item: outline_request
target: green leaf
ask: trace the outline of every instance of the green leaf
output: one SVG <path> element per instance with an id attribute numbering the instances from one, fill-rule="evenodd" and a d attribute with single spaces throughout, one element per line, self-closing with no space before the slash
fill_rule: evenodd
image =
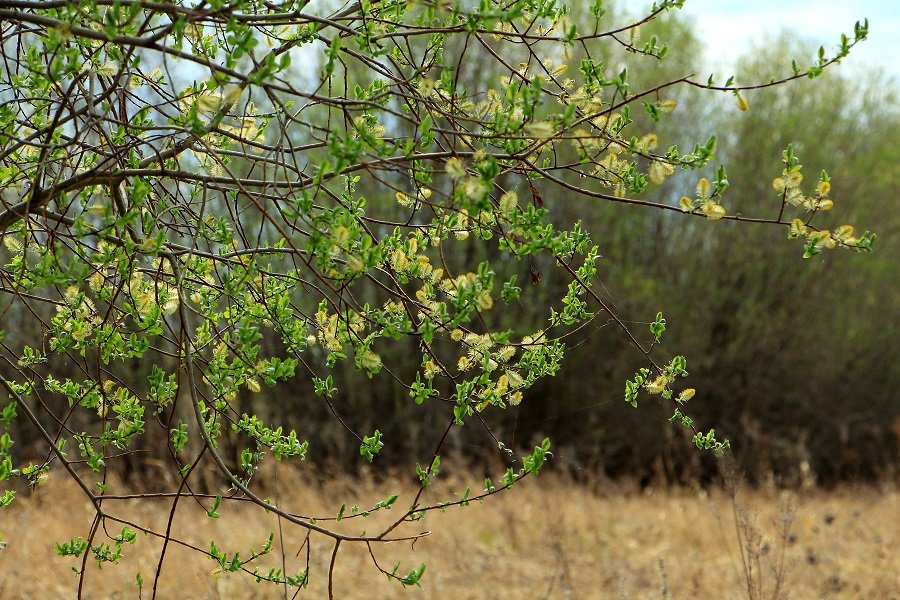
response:
<path id="1" fill-rule="evenodd" d="M 214 500 L 213 506 L 207 511 L 207 515 L 211 518 L 218 519 L 221 515 L 217 512 L 216 512 L 220 504 L 222 499 L 220 494 L 217 494 Z"/>

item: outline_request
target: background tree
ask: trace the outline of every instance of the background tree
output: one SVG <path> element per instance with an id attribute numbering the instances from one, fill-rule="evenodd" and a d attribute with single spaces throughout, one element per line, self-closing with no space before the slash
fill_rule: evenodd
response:
<path id="1" fill-rule="evenodd" d="M 709 401 L 693 407 L 696 418 L 736 437 L 734 456 L 752 481 L 793 485 L 811 475 L 828 486 L 842 481 L 894 479 L 897 471 L 896 421 L 900 408 L 893 392 L 900 377 L 891 360 L 898 305 L 892 281 L 897 277 L 893 212 L 879 217 L 879 251 L 865 259 L 833 252 L 803 262 L 775 228 L 711 226 L 653 211 L 633 211 L 623 207 L 580 203 L 570 210 L 602 239 L 601 290 L 622 315 L 640 315 L 661 309 L 671 323 L 665 341 L 692 358 L 691 380 Z M 773 192 L 767 174 L 777 167 L 779 149 L 792 141 L 804 158 L 806 178 L 827 166 L 842 209 L 828 215 L 833 226 L 844 220 L 870 223 L 892 195 L 896 182 L 892 167 L 899 150 L 892 132 L 897 126 L 896 83 L 876 72 L 848 72 L 842 67 L 812 81 L 746 93 L 751 109 L 742 113 L 731 100 L 682 102 L 659 137 L 681 141 L 714 130 L 720 134 L 717 155 L 729 167 L 729 207 L 746 215 L 756 214 Z M 552 405 L 524 405 L 515 427 L 526 440 L 536 431 L 573 441 L 556 454 L 578 472 L 686 482 L 719 477 L 717 464 L 687 454 L 691 442 L 663 422 L 647 422 L 640 413 L 621 414 L 616 388 L 608 389 L 615 373 L 633 368 L 632 358 L 608 328 L 584 337 L 571 352 L 565 378 L 553 380 L 552 391 L 560 400 Z M 770 40 L 750 53 L 739 69 L 740 80 L 764 81 L 772 77 L 785 56 L 811 55 L 811 49 L 786 37 Z M 651 195 L 676 199 L 690 183 L 674 176 Z"/>
<path id="2" fill-rule="evenodd" d="M 629 64 L 655 67 L 669 52 L 659 36 L 637 32 L 682 2 L 663 1 L 638 21 L 615 19 L 596 1 L 585 24 L 553 1 L 521 0 L 505 3 L 363 2 L 328 12 L 301 2 L 217 1 L 163 4 L 98 0 L 90 2 L 0 2 L 4 60 L 0 153 L 6 320 L 17 319 L 4 342 L 2 384 L 12 399 L 3 411 L 2 480 L 16 475 L 35 485 L 54 462 L 76 481 L 97 511 L 88 534 L 57 545 L 60 554 L 81 557 L 79 591 L 88 559 L 115 562 L 139 531 L 163 541 L 153 589 L 162 573 L 167 544 L 184 542 L 170 525 L 184 496 L 203 503 L 212 519 L 224 502 L 250 501 L 288 523 L 333 540 L 332 569 L 342 543 L 367 545 L 376 568 L 404 585 L 418 584 L 425 568 L 384 568 L 372 548 L 380 543 L 418 538 L 427 512 L 492 496 L 542 468 L 551 447 L 546 438 L 518 458 L 511 441 L 496 435 L 505 410 L 531 400 L 525 393 L 558 372 L 568 347 L 599 325 L 616 330 L 631 354 L 624 400 L 634 406 L 648 397 L 687 432 L 696 447 L 720 454 L 729 446 L 709 428 L 696 428 L 685 406 L 695 392 L 680 381 L 687 373 L 684 355 L 657 351 L 667 322 L 661 313 L 632 328 L 595 287 L 600 250 L 564 203 L 660 210 L 659 229 L 684 221 L 752 222 L 801 239 L 795 250 L 810 257 L 835 248 L 868 251 L 875 236 L 845 226 L 821 228 L 817 214 L 831 208 L 829 177 L 808 174 L 790 145 L 764 180 L 768 197 L 750 217 L 723 200 L 730 185 L 724 168 L 706 169 L 716 152 L 716 138 L 705 135 L 683 151 L 647 129 L 676 108 L 678 87 L 727 92 L 745 110 L 747 92 L 818 75 L 867 35 L 864 23 L 829 56 L 823 50 L 811 66 L 755 86 L 677 74 L 648 84 L 629 76 Z M 390 405 L 417 423 L 416 496 L 373 499 L 370 508 L 314 517 L 289 504 L 268 501 L 256 469 L 268 454 L 279 460 L 325 459 L 306 441 L 307 416 L 333 415 L 334 459 L 373 462 L 401 430 L 370 407 Z M 448 449 L 462 434 L 496 448 L 506 469 L 450 501 L 427 493 Z M 157 531 L 118 507 L 133 496 L 112 488 L 106 475 L 118 464 L 145 474 L 150 454 L 167 476 L 143 479 L 142 499 L 171 503 L 169 526 Z M 231 554 L 212 543 L 207 553 L 225 571 L 245 571 L 275 584 L 303 587 L 311 564 L 271 566 L 259 567 L 276 545 L 271 533 L 258 551 Z M 402 505 L 390 526 L 361 533 L 360 519 Z M 15 465 L 9 431 L 33 443 L 34 463 Z M 691 174 L 681 196 L 649 195 L 679 171 Z M 650 223 L 642 218 L 622 221 L 629 239 Z M 351 369 L 373 380 L 372 386 L 356 384 Z M 217 478 L 202 480 L 203 466 L 214 465 Z M 648 263 L 662 249 L 643 247 Z"/>

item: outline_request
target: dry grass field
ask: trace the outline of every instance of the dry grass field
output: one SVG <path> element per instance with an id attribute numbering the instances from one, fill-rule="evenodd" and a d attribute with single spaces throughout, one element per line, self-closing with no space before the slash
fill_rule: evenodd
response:
<path id="1" fill-rule="evenodd" d="M 623 490 L 610 485 L 596 492 L 547 473 L 485 503 L 431 514 L 407 533 L 428 529 L 433 534 L 417 542 L 375 547 L 375 557 L 388 568 L 400 559 L 402 572 L 424 561 L 427 565 L 422 588 L 403 589 L 376 571 L 364 547 L 344 546 L 337 559 L 335 596 L 339 598 L 499 599 L 580 598 L 750 598 L 770 598 L 777 592 L 783 598 L 900 598 L 900 494 L 897 490 L 851 489 L 795 493 L 738 489 L 736 511 L 728 493 L 683 490 Z M 55 556 L 51 543 L 87 533 L 91 517 L 90 506 L 59 474 L 30 496 L 22 496 L 0 515 L 0 537 L 7 546 L 0 551 L 0 599 L 75 597 L 77 560 Z M 181 539 L 206 549 L 213 538 L 221 549 L 246 555 L 262 545 L 269 531 L 276 532 L 275 552 L 258 560 L 263 567 L 281 566 L 276 518 L 242 503 L 222 504 L 220 520 L 211 519 L 191 500 L 181 500 L 173 531 Z M 206 556 L 170 545 L 159 582 L 158 598 L 282 598 L 284 590 L 240 574 L 210 575 L 216 565 Z M 85 598 L 149 598 L 161 544 L 153 537 L 141 535 L 117 565 L 88 564 Z M 413 491 L 412 485 L 362 483 L 343 479 L 324 484 L 308 484 L 282 476 L 282 503 L 297 512 L 331 515 L 341 503 L 371 504 L 390 493 L 402 492 L 399 504 Z M 312 538 L 310 585 L 297 596 L 301 598 L 326 598 L 326 576 L 331 547 L 322 539 Z M 111 511 L 162 530 L 171 500 L 129 505 L 122 501 Z M 304 566 L 303 533 L 285 527 L 286 564 L 290 573 Z M 376 525 L 377 517 L 343 522 L 350 530 Z M 466 487 L 444 482 L 443 494 Z M 136 572 L 144 577 L 143 591 L 136 585 Z"/>

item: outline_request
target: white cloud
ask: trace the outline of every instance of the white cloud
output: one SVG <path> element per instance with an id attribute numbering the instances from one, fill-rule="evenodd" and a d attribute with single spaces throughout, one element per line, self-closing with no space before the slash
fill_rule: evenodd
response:
<path id="1" fill-rule="evenodd" d="M 771 34 L 787 29 L 831 51 L 838 45 L 841 32 L 852 37 L 854 22 L 870 18 L 870 38 L 855 48 L 846 62 L 855 66 L 870 64 L 880 66 L 896 75 L 900 73 L 900 0 L 857 0 L 853 2 L 830 0 L 758 0 L 748 1 L 726 0 L 688 0 L 681 12 L 695 20 L 699 34 L 707 43 L 707 57 L 711 67 L 718 69 L 727 68 L 753 44 Z"/>

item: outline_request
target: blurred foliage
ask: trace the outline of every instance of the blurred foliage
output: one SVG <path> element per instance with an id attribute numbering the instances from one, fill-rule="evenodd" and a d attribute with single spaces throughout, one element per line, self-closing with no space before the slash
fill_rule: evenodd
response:
<path id="1" fill-rule="evenodd" d="M 900 160 L 900 112 L 896 82 L 877 72 L 843 69 L 809 82 L 747 93 L 751 109 L 741 113 L 732 101 L 707 105 L 703 113 L 680 108 L 664 134 L 679 142 L 711 129 L 720 133 L 717 157 L 731 168 L 727 206 L 756 215 L 779 209 L 770 174 L 779 172 L 778 151 L 792 142 L 810 179 L 827 166 L 842 219 L 868 224 L 879 236 L 875 253 L 867 256 L 828 253 L 804 261 L 778 230 L 722 222 L 713 227 L 675 216 L 604 205 L 587 217 L 581 204 L 578 214 L 595 233 L 605 257 L 600 273 L 610 302 L 624 315 L 647 315 L 661 309 L 671 323 L 663 342 L 688 356 L 692 383 L 700 391 L 695 413 L 703 426 L 715 424 L 733 440 L 734 457 L 752 481 L 794 485 L 813 478 L 824 484 L 897 477 L 900 424 L 900 365 L 895 358 L 900 322 L 899 216 L 896 210 L 897 165 Z M 619 405 L 617 374 L 634 368 L 621 341 L 610 329 L 598 329 L 577 341 L 564 372 L 540 392 L 553 401 L 526 405 L 516 425 L 525 440 L 543 430 L 568 441 L 559 458 L 588 477 L 599 471 L 614 476 L 642 473 L 644 477 L 680 481 L 716 477 L 718 466 L 707 460 L 691 460 L 687 440 L 678 429 L 640 421 Z M 813 53 L 786 34 L 754 50 L 739 65 L 738 80 L 767 81 L 789 57 Z M 686 184 L 676 176 L 653 195 L 673 195 Z M 568 210 L 563 201 L 554 210 Z"/>
<path id="2" fill-rule="evenodd" d="M 827 166 L 843 220 L 874 228 L 880 237 L 874 254 L 825 253 L 804 261 L 796 243 L 785 243 L 783 228 L 696 219 L 679 214 L 586 199 L 539 181 L 520 191 L 520 202 L 548 207 L 551 220 L 566 227 L 580 218 L 601 248 L 598 294 L 650 344 L 647 319 L 661 310 L 669 323 L 662 348 L 686 355 L 697 397 L 691 408 L 699 428 L 716 427 L 733 442 L 734 457 L 753 480 L 795 484 L 813 476 L 824 482 L 898 476 L 900 421 L 900 377 L 895 338 L 900 329 L 897 255 L 896 168 L 900 160 L 900 104 L 896 99 L 897 84 L 878 73 L 829 69 L 821 78 L 743 93 L 750 109 L 743 112 L 730 94 L 698 101 L 700 91 L 684 85 L 660 91 L 658 99 L 677 102 L 675 112 L 657 124 L 635 109 L 638 130 L 655 130 L 661 149 L 673 144 L 686 149 L 718 132 L 717 157 L 730 168 L 727 210 L 776 217 L 779 203 L 771 181 L 781 171 L 781 150 L 793 143 L 810 182 Z M 612 324 L 603 315 L 565 338 L 570 351 L 561 373 L 534 385 L 525 403 L 471 424 L 446 442 L 452 453 L 480 460 L 497 455 L 484 428 L 521 451 L 549 435 L 559 443 L 550 467 L 568 469 L 584 478 L 630 476 L 671 481 L 707 480 L 718 475 L 716 461 L 693 452 L 690 432 L 668 422 L 670 406 L 648 405 L 660 418 L 649 420 L 622 401 L 622 380 L 644 364 Z M 437 445 L 446 417 L 443 405 L 410 403 L 407 388 L 391 377 L 369 378 L 349 361 L 340 361 L 330 370 L 342 384 L 340 403 L 306 401 L 314 396 L 314 380 L 298 377 L 280 383 L 277 391 L 238 395 L 235 411 L 258 415 L 263 421 L 301 423 L 312 461 L 323 468 L 352 469 L 358 465 L 360 442 L 351 432 L 379 431 L 386 441 L 378 456 L 382 464 L 407 465 Z M 546 306 L 566 292 L 567 278 L 546 255 L 512 263 L 493 247 L 470 240 L 441 257 L 453 268 L 489 259 L 503 276 L 515 275 L 530 298 L 493 311 L 496 330 L 546 322 Z M 636 90 L 701 72 L 702 38 L 675 12 L 666 13 L 625 37 L 638 46 L 658 37 L 675 50 L 663 62 L 615 48 L 606 59 L 611 66 L 638 60 L 628 79 Z M 765 81 L 784 73 L 791 57 L 815 55 L 814 50 L 783 35 L 748 53 L 737 73 L 738 82 Z M 364 179 L 356 187 L 386 221 L 401 220 L 405 212 L 383 184 L 402 186 L 407 174 L 398 170 L 379 181 Z M 416 339 L 385 340 L 381 351 L 401 380 L 411 380 L 420 366 Z M 682 190 L 695 187 L 695 172 L 678 172 L 639 198 L 676 205 Z M 478 60 L 463 60 L 457 78 L 461 88 L 484 91 L 501 76 Z M 370 85 L 376 73 L 352 62 L 343 74 L 349 87 Z M 452 38 L 443 50 L 448 63 L 463 57 L 464 39 Z M 152 370 L 148 363 L 122 379 L 138 390 Z M 259 340 L 264 356 L 278 355 L 282 344 L 270 334 Z M 310 106 L 304 117 L 313 123 L 328 120 L 328 106 Z M 125 471 L 146 468 L 137 456 L 124 455 L 118 463 Z M 222 445 L 238 461 L 241 446 L 225 431 Z M 259 225 L 262 214 L 243 212 L 240 220 L 248 231 Z M 10 322 L 25 318 L 26 307 L 13 305 L 4 313 Z M 167 441 L 149 431 L 147 446 L 154 453 Z M 413 135 L 410 124 L 388 123 L 397 136 Z M 294 301 L 312 314 L 316 305 L 299 291 Z M 254 172 L 236 156 L 229 167 L 235 173 Z M 572 146 L 558 146 L 560 159 L 578 160 Z M 588 5 L 578 4 L 570 18 L 587 20 Z M 592 183 L 573 174 L 564 180 L 592 190 Z M 18 453 L 29 446 L 25 431 L 16 431 Z M 369 301 L 370 288 L 352 288 L 360 302 Z M 573 65 L 586 55 L 576 46 L 567 60 Z M 325 355 L 310 352 L 310 363 L 324 363 Z"/>
<path id="3" fill-rule="evenodd" d="M 710 103 L 690 102 L 699 92 L 678 88 L 676 113 L 656 126 L 661 145 L 687 145 L 718 131 L 717 157 L 729 168 L 728 211 L 777 215 L 778 199 L 771 181 L 780 171 L 780 150 L 793 143 L 809 180 L 827 166 L 843 221 L 866 224 L 880 235 L 874 254 L 824 253 L 806 261 L 778 228 L 721 222 L 713 225 L 680 216 L 607 203 L 582 201 L 559 191 L 543 195 L 538 181 L 532 202 L 542 202 L 561 224 L 582 219 L 601 245 L 600 277 L 603 298 L 626 319 L 650 316 L 661 309 L 670 324 L 662 343 L 687 355 L 692 384 L 700 391 L 693 407 L 701 428 L 715 425 L 733 441 L 733 456 L 752 482 L 796 485 L 813 478 L 824 484 L 897 477 L 900 372 L 895 349 L 900 326 L 898 214 L 888 207 L 896 199 L 897 165 L 900 160 L 900 105 L 896 98 L 897 83 L 880 73 L 843 67 L 814 80 L 745 93 L 750 109 L 743 113 L 729 95 Z M 561 445 L 552 464 L 585 478 L 622 476 L 685 482 L 719 477 L 716 461 L 694 454 L 689 433 L 661 419 L 646 420 L 621 401 L 621 378 L 641 366 L 620 334 L 602 318 L 569 337 L 570 357 L 556 378 L 537 384 L 528 402 L 488 421 L 501 439 L 511 438 L 524 449 L 547 434 Z M 432 446 L 441 417 L 437 411 L 410 405 L 391 380 L 365 380 L 348 368 L 341 376 L 359 381 L 346 387 L 341 406 L 351 427 L 371 430 L 380 415 L 391 414 L 382 457 L 400 463 Z M 677 15 L 663 17 L 646 27 L 643 36 L 658 35 L 679 49 L 666 61 L 635 76 L 655 80 L 675 79 L 699 68 L 701 43 Z M 785 34 L 748 53 L 737 69 L 739 81 L 767 81 L 794 56 L 812 55 L 814 50 Z M 304 421 L 316 423 L 310 432 L 326 462 L 349 467 L 357 446 L 331 419 L 327 406 L 312 414 L 303 406 Z M 558 296 L 566 284 L 552 266 L 537 259 L 517 268 L 520 283 L 547 300 Z M 470 430 L 451 440 L 451 447 L 463 455 L 482 458 L 492 453 L 481 432 Z M 678 192 L 693 185 L 688 174 L 678 173 L 645 197 L 676 204 Z M 544 302 L 516 303 L 506 314 L 508 323 L 541 321 Z M 492 257 L 474 244 L 447 260 L 464 264 Z M 473 63 L 466 86 L 488 76 Z M 413 351 L 398 341 L 397 356 Z M 257 409 L 271 410 L 271 405 L 260 398 Z M 290 405 L 280 405 L 286 416 L 294 416 Z M 670 409 L 659 407 L 659 416 L 668 418 Z"/>

